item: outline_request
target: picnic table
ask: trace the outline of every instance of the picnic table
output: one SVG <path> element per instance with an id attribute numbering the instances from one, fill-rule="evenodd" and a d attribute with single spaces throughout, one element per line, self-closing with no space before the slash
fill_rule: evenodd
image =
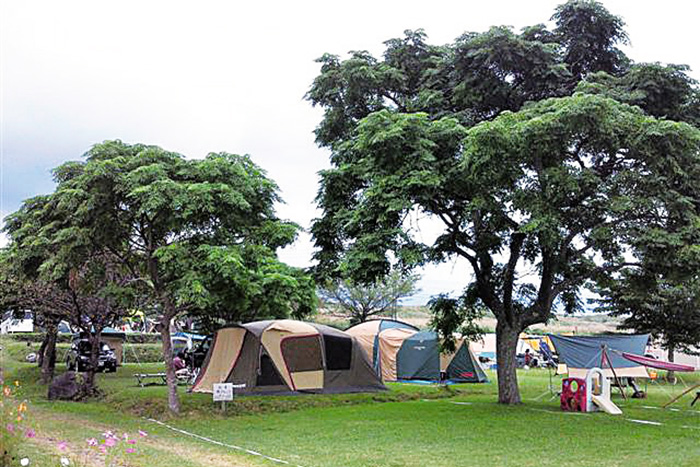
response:
<path id="1" fill-rule="evenodd" d="M 166 373 L 138 373 L 133 375 L 137 380 L 138 385 L 141 387 L 152 385 L 167 385 Z M 148 381 L 150 380 L 156 380 L 154 381 Z"/>
<path id="2" fill-rule="evenodd" d="M 164 373 L 138 373 L 133 375 L 137 380 L 137 384 L 142 387 L 153 385 L 167 385 L 167 375 Z M 180 384 L 189 384 L 193 377 L 192 372 L 185 372 L 180 374 L 176 373 L 177 383 Z"/>

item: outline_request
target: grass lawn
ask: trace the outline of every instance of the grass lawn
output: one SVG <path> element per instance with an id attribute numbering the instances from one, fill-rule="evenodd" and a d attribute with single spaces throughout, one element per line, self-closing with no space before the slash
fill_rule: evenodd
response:
<path id="1" fill-rule="evenodd" d="M 132 373 L 158 371 L 158 366 L 125 365 L 115 374 L 101 375 L 98 382 L 106 394 L 103 400 L 86 403 L 48 402 L 45 398 L 46 388 L 35 383 L 39 371 L 32 365 L 9 361 L 4 363 L 6 380 L 20 379 L 24 398 L 30 401 L 28 416 L 38 435 L 22 448 L 36 461 L 30 465 L 58 465 L 57 442 L 66 440 L 72 456 L 84 460 L 87 465 L 105 465 L 102 456 L 82 457 L 86 440 L 108 429 L 134 435 L 140 428 L 150 435 L 138 440 L 137 454 L 121 456 L 122 466 L 261 466 L 284 465 L 228 447 L 212 444 L 149 422 L 143 417 L 152 417 L 179 429 L 305 467 L 340 466 L 383 466 L 626 465 L 700 465 L 700 407 L 690 410 L 690 394 L 674 405 L 678 410 L 660 410 L 671 394 L 678 394 L 684 386 L 649 385 L 648 399 L 623 401 L 618 394 L 613 397 L 624 413 L 615 417 L 603 413 L 575 414 L 562 412 L 548 391 L 549 375 L 544 369 L 519 372 L 524 405 L 509 408 L 496 403 L 497 384 L 451 386 L 448 390 L 433 386 L 393 384 L 387 393 L 369 394 L 239 398 L 223 414 L 207 395 L 181 393 L 183 416 L 170 418 L 165 408 L 165 387 L 137 388 Z M 700 382 L 700 377 L 686 378 L 686 383 Z M 554 378 L 554 388 L 560 386 L 560 378 Z"/>

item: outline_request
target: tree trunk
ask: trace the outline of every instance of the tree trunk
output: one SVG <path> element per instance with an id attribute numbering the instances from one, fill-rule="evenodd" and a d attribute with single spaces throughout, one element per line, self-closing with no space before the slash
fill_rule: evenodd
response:
<path id="1" fill-rule="evenodd" d="M 83 385 L 84 387 L 84 394 L 88 396 L 93 394 L 95 390 L 95 375 L 98 368 L 99 357 L 101 336 L 102 329 L 95 326 L 94 333 L 88 334 L 91 347 L 89 365 L 85 377 Z"/>
<path id="2" fill-rule="evenodd" d="M 173 355 L 172 344 L 170 334 L 170 326 L 172 318 L 166 314 L 161 318 L 160 325 L 160 330 L 162 341 L 162 346 L 166 372 L 166 378 L 168 389 L 168 405 L 171 412 L 178 414 L 180 410 L 179 398 L 177 392 L 177 380 L 173 363 Z"/>
<path id="3" fill-rule="evenodd" d="M 47 384 L 51 382 L 54 376 L 56 360 L 56 345 L 58 330 L 57 324 L 52 322 L 46 322 L 46 344 L 44 351 L 41 369 L 41 380 L 42 384 Z"/>
<path id="4" fill-rule="evenodd" d="M 517 365 L 516 355 L 518 338 L 521 330 L 517 327 L 510 326 L 503 320 L 499 320 L 496 329 L 497 363 L 498 394 L 498 402 L 504 404 L 518 404 L 522 403 L 519 391 L 516 371 Z"/>
<path id="5" fill-rule="evenodd" d="M 44 358 L 49 338 L 48 333 L 46 333 L 43 339 L 40 347 L 38 353 L 38 359 L 37 363 L 40 369 L 41 368 L 43 367 Z"/>
<path id="6" fill-rule="evenodd" d="M 674 345 L 669 345 L 668 348 L 668 352 L 667 361 L 672 362 L 676 361 L 675 360 L 675 350 L 676 346 Z M 672 384 L 676 384 L 677 380 L 675 375 L 675 371 L 669 370 L 666 375 L 666 380 Z"/>

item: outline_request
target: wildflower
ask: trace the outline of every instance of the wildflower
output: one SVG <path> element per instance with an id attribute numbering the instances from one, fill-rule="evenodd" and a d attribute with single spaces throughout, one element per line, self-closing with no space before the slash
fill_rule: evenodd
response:
<path id="1" fill-rule="evenodd" d="M 110 447 L 111 447 L 115 446 L 117 442 L 116 439 L 117 438 L 108 437 L 110 438 L 106 438 L 104 442 L 105 446 Z"/>
<path id="2" fill-rule="evenodd" d="M 28 466 L 30 463 L 30 459 L 25 457 L 20 460 L 20 465 L 24 467 Z"/>
<path id="3" fill-rule="evenodd" d="M 35 438 L 36 436 L 36 432 L 32 429 L 30 428 L 25 431 L 25 436 L 28 438 Z"/>
<path id="4" fill-rule="evenodd" d="M 9 386 L 5 386 L 3 390 L 3 394 L 7 397 L 9 397 L 11 394 L 11 390 Z"/>
<path id="5" fill-rule="evenodd" d="M 107 431 L 103 433 L 103 435 L 107 440 L 107 438 L 111 438 L 115 437 L 114 433 L 111 431 Z"/>
<path id="6" fill-rule="evenodd" d="M 69 466 L 70 464 L 70 460 L 66 457 L 61 457 L 60 462 L 62 466 Z"/>
<path id="7" fill-rule="evenodd" d="M 133 448 L 127 448 L 126 451 L 128 453 L 134 453 L 137 451 Z"/>
<path id="8" fill-rule="evenodd" d="M 12 423 L 8 423 L 6 426 L 7 431 L 11 433 L 14 433 L 15 428 L 13 424 Z"/>
<path id="9" fill-rule="evenodd" d="M 146 437 L 148 436 L 147 432 L 140 430 L 138 430 L 139 435 L 142 437 Z"/>
<path id="10" fill-rule="evenodd" d="M 105 454 L 107 452 L 107 448 L 104 446 L 99 446 L 99 451 L 103 454 Z"/>
<path id="11" fill-rule="evenodd" d="M 17 419 L 17 422 L 21 422 L 23 418 L 21 415 L 18 415 L 16 419 Z"/>
<path id="12" fill-rule="evenodd" d="M 123 433 L 123 436 L 122 436 L 124 440 L 128 440 L 129 438 L 128 433 Z"/>
<path id="13" fill-rule="evenodd" d="M 18 412 L 20 412 L 21 413 L 26 411 L 27 410 L 27 406 L 26 402 L 23 401 L 18 407 Z"/>
<path id="14" fill-rule="evenodd" d="M 57 444 L 58 449 L 62 451 L 66 451 L 67 449 L 67 443 L 66 441 L 62 441 Z"/>
<path id="15" fill-rule="evenodd" d="M 135 444 L 136 444 L 136 440 L 135 440 L 131 439 L 133 440 L 128 440 L 127 443 L 132 445 Z"/>
<path id="16" fill-rule="evenodd" d="M 94 438 L 90 438 L 86 440 L 88 445 L 91 446 L 97 446 L 98 444 L 97 440 Z"/>
<path id="17" fill-rule="evenodd" d="M 20 384 L 19 381 L 15 380 L 17 381 L 14 381 L 14 385 L 17 387 L 19 387 Z"/>

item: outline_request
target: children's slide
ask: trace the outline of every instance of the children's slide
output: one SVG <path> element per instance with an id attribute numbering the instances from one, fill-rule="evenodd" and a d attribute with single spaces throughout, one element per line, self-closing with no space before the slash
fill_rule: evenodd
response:
<path id="1" fill-rule="evenodd" d="M 591 395 L 592 402 L 602 410 L 609 414 L 617 415 L 622 414 L 621 409 L 612 402 L 609 398 L 596 395 Z"/>

